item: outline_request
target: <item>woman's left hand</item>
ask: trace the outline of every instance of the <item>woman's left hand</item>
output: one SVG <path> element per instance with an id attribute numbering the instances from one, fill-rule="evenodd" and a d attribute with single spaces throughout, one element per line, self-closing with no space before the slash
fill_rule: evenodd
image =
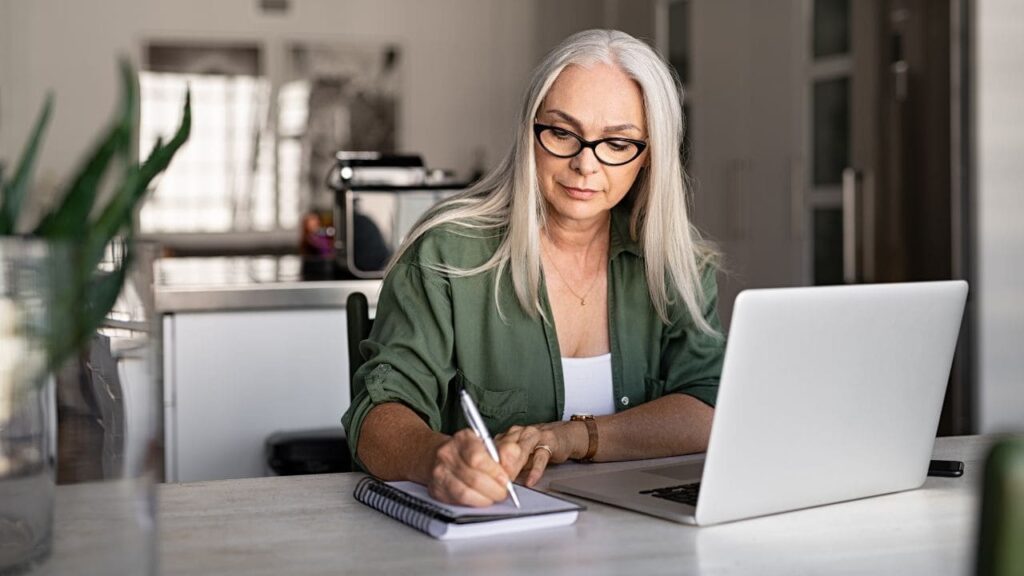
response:
<path id="1" fill-rule="evenodd" d="M 496 437 L 497 444 L 513 443 L 519 445 L 524 462 L 520 463 L 522 467 L 517 480 L 531 488 L 539 481 L 548 465 L 562 463 L 571 458 L 576 450 L 573 442 L 574 436 L 573 422 L 554 422 L 523 427 L 515 425 Z"/>

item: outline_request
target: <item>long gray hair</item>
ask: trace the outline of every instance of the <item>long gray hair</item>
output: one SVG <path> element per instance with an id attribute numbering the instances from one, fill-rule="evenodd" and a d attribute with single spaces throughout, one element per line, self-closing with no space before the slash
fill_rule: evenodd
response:
<path id="1" fill-rule="evenodd" d="M 695 325 L 704 333 L 717 334 L 703 316 L 704 297 L 700 277 L 704 266 L 711 265 L 716 253 L 704 243 L 689 221 L 687 205 L 687 179 L 682 167 L 680 154 L 683 131 L 680 84 L 677 77 L 653 49 L 624 32 L 609 30 L 590 30 L 574 34 L 549 53 L 533 73 L 519 120 L 515 143 L 499 165 L 471 188 L 442 202 L 424 216 L 410 232 L 392 264 L 425 232 L 448 223 L 467 229 L 503 233 L 499 247 L 486 263 L 467 269 L 438 264 L 434 266 L 438 271 L 461 278 L 497 269 L 494 289 L 496 302 L 504 270 L 508 267 L 519 304 L 531 316 L 544 316 L 539 294 L 541 275 L 540 235 L 545 223 L 545 204 L 539 188 L 535 164 L 533 123 L 539 107 L 555 79 L 567 65 L 589 66 L 603 62 L 618 66 L 640 86 L 643 96 L 649 146 L 649 166 L 639 174 L 630 194 L 634 195 L 629 234 L 641 244 L 651 301 L 663 322 L 669 324 L 669 306 L 678 296 Z"/>

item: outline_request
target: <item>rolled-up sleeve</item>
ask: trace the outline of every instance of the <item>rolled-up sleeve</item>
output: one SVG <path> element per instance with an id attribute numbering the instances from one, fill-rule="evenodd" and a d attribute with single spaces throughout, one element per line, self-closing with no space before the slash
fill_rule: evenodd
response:
<path id="1" fill-rule="evenodd" d="M 399 402 L 412 409 L 434 430 L 440 430 L 442 425 L 441 408 L 445 403 L 448 385 L 455 373 L 452 357 L 453 339 L 450 286 L 446 278 L 414 262 L 402 260 L 393 268 L 384 281 L 377 305 L 377 315 L 368 339 L 361 343 L 360 352 L 365 361 L 355 374 L 352 383 L 353 399 L 351 405 L 342 418 L 353 459 L 361 466 L 356 453 L 363 421 L 373 407 L 382 403 Z"/>
<path id="2" fill-rule="evenodd" d="M 664 331 L 661 354 L 661 373 L 666 382 L 665 393 L 680 393 L 692 396 L 713 407 L 716 402 L 725 349 L 725 336 L 710 335 L 701 332 L 687 313 L 682 303 L 677 301 L 673 308 L 672 324 Z M 722 334 L 717 304 L 718 300 L 716 269 L 709 265 L 702 274 L 702 287 L 704 295 L 703 316 L 710 326 Z"/>

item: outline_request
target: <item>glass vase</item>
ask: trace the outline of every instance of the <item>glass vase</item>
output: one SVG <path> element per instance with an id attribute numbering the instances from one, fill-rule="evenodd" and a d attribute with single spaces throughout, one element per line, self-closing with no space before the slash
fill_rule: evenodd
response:
<path id="1" fill-rule="evenodd" d="M 53 381 L 48 371 L 45 337 L 50 325 L 51 274 L 63 253 L 47 242 L 27 239 L 0 237 L 0 575 L 24 572 L 43 560 L 51 550 L 55 486 L 55 451 Z"/>
<path id="2" fill-rule="evenodd" d="M 61 364 L 34 371 L 42 374 L 23 396 L 23 412 L 33 412 L 34 440 L 44 465 L 29 482 L 22 477 L 21 490 L 29 483 L 36 502 L 8 513 L 7 495 L 0 496 L 0 515 L 22 518 L 21 526 L 32 526 L 37 545 L 9 569 L 12 573 L 47 574 L 147 575 L 157 573 L 155 482 L 162 475 L 161 428 L 162 395 L 159 376 L 159 337 L 152 305 L 152 248 L 137 244 L 133 262 L 117 301 L 101 327 Z M 77 314 L 85 303 L 44 306 L 39 312 L 34 303 L 67 296 L 68 292 L 49 287 L 66 283 L 70 248 L 38 241 L 0 239 L 0 256 L 27 252 L 41 260 L 29 268 L 38 270 L 34 290 L 26 290 L 22 281 L 11 300 L 25 302 L 19 323 L 42 327 L 22 333 L 64 330 L 73 323 L 59 314 Z M 110 252 L 99 273 L 109 272 L 123 260 L 124 253 Z M 39 349 L 43 343 L 35 341 L 20 347 Z M 5 437 L 4 450 L 15 445 Z M 17 373 L 30 374 L 26 368 Z"/>

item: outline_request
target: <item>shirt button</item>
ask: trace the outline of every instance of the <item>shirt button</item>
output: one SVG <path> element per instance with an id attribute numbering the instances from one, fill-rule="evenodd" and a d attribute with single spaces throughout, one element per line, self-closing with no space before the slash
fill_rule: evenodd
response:
<path id="1" fill-rule="evenodd" d="M 630 401 L 628 397 L 624 396 L 620 399 L 620 403 L 624 406 L 628 406 Z"/>

